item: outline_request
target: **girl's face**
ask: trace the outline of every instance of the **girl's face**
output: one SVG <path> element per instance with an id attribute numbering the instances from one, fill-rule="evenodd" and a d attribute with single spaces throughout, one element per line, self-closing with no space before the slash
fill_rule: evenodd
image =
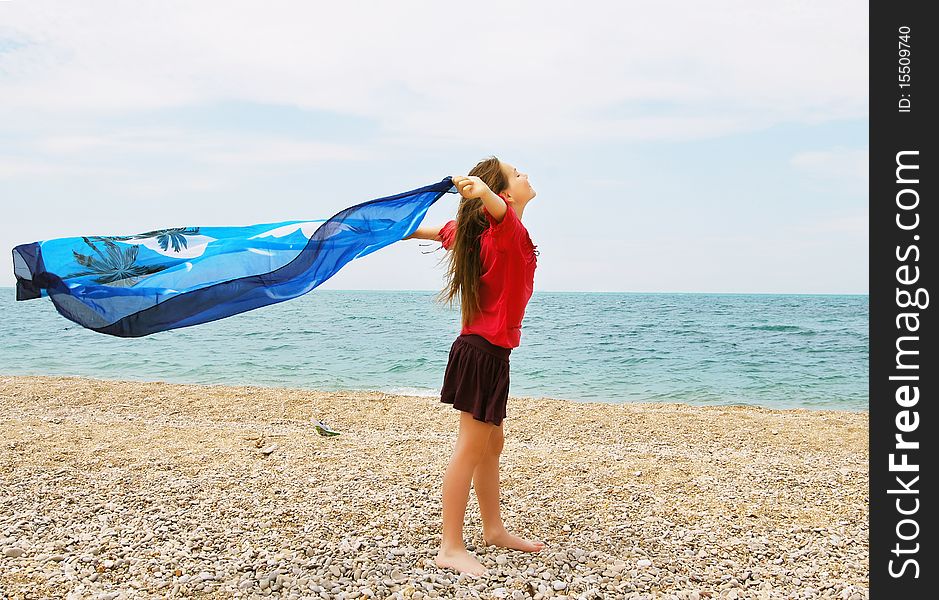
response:
<path id="1" fill-rule="evenodd" d="M 516 203 L 526 203 L 533 198 L 536 194 L 528 179 L 528 175 L 520 171 L 515 167 L 508 163 L 500 161 L 503 171 L 506 176 L 508 183 L 508 188 L 500 194 L 504 199 L 507 195 Z"/>

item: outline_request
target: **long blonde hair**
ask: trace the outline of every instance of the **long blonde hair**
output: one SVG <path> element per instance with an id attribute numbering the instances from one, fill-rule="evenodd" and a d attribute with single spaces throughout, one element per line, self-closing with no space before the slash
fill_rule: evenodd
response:
<path id="1" fill-rule="evenodd" d="M 462 198 L 457 210 L 455 236 L 451 247 L 445 258 L 447 259 L 446 286 L 436 295 L 435 300 L 452 306 L 453 299 L 458 296 L 460 300 L 463 327 L 467 326 L 481 311 L 479 300 L 479 281 L 482 271 L 482 262 L 480 254 L 480 236 L 489 226 L 488 220 L 482 211 L 483 203 L 481 198 Z M 499 194 L 508 188 L 508 180 L 497 157 L 491 156 L 479 162 L 467 175 L 478 176 L 494 193 Z"/>

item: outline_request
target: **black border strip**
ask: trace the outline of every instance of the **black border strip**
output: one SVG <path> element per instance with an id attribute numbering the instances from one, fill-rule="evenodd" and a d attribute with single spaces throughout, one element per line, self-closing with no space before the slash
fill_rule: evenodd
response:
<path id="1" fill-rule="evenodd" d="M 936 325 L 930 298 L 939 264 L 935 259 L 936 218 L 935 203 L 936 153 L 930 149 L 936 129 L 928 126 L 937 103 L 932 80 L 935 76 L 935 22 L 927 18 L 924 2 L 873 2 L 870 17 L 870 393 L 870 598 L 897 599 L 936 598 L 937 536 L 931 517 L 936 505 L 935 445 L 937 388 L 936 383 Z"/>

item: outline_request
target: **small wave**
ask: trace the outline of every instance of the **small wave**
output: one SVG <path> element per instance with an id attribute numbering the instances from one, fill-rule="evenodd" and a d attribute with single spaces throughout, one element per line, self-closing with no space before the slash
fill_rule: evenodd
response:
<path id="1" fill-rule="evenodd" d="M 237 334 L 242 337 L 252 337 L 267 336 L 271 335 L 270 331 L 264 330 L 259 330 L 255 331 L 248 331 Z"/>
<path id="2" fill-rule="evenodd" d="M 262 352 L 275 351 L 287 349 L 294 349 L 297 347 L 292 344 L 280 344 L 282 345 L 268 346 L 261 349 Z"/>
<path id="3" fill-rule="evenodd" d="M 675 329 L 664 331 L 668 335 L 691 336 L 706 336 L 705 332 L 697 330 L 691 329 Z"/>
<path id="4" fill-rule="evenodd" d="M 753 330 L 766 331 L 791 332 L 800 332 L 798 333 L 808 332 L 814 335 L 814 331 L 805 329 L 801 327 L 793 325 L 760 325 L 756 326 L 750 326 L 746 328 Z"/>
<path id="5" fill-rule="evenodd" d="M 385 371 L 389 373 L 394 373 L 407 372 L 427 365 L 429 361 L 422 357 L 420 358 L 412 359 L 394 364 L 394 365 Z"/>
<path id="6" fill-rule="evenodd" d="M 665 360 L 665 357 L 655 356 L 648 356 L 644 357 L 625 357 L 618 360 L 617 363 L 621 365 L 636 365 L 655 360 Z"/>

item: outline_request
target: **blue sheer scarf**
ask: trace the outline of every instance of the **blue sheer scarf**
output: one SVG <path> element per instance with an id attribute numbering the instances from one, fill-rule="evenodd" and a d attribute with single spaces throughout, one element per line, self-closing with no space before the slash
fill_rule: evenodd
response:
<path id="1" fill-rule="evenodd" d="M 288 221 L 239 227 L 180 227 L 122 236 L 88 236 L 61 238 L 20 245 L 13 249 L 17 301 L 49 296 L 59 314 L 91 330 L 120 337 L 136 337 L 216 320 L 306 294 L 331 277 L 347 263 L 407 237 L 417 229 L 430 206 L 447 192 L 456 193 L 449 176 L 437 183 L 350 207 L 325 220 Z"/>

